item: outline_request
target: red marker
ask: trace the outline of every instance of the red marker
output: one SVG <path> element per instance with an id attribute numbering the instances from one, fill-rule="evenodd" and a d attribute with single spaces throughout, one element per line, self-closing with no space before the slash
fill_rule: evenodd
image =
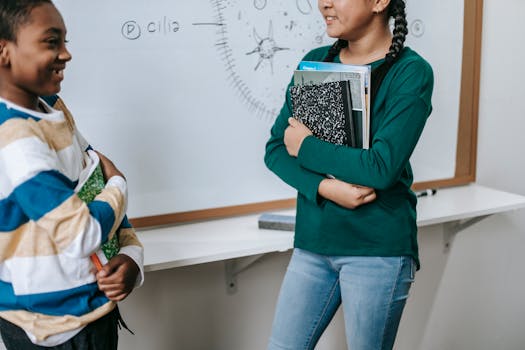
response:
<path id="1" fill-rule="evenodd" d="M 95 266 L 97 270 L 97 271 L 101 271 L 103 267 L 101 262 L 99 258 L 96 253 L 93 253 L 90 257 L 91 260 Z"/>

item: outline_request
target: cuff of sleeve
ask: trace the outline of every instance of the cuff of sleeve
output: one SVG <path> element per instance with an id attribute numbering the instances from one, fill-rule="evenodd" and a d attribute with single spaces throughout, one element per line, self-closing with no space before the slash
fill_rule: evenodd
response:
<path id="1" fill-rule="evenodd" d="M 127 197 L 127 185 L 126 181 L 123 177 L 116 175 L 114 176 L 113 176 L 107 181 L 106 186 L 107 187 L 111 186 L 116 187 Z"/>
<path id="2" fill-rule="evenodd" d="M 310 154 L 315 154 L 315 144 L 317 140 L 314 136 L 310 135 L 305 138 L 301 144 L 297 157 L 299 164 L 303 166 L 308 163 L 309 159 L 311 158 Z"/>
<path id="3" fill-rule="evenodd" d="M 324 177 L 320 175 L 318 176 L 312 177 L 312 179 L 302 184 L 298 190 L 301 193 L 309 200 L 317 204 L 321 203 L 320 202 L 318 191 L 320 183 L 324 178 Z"/>
<path id="4" fill-rule="evenodd" d="M 322 198 L 319 194 L 318 192 L 320 183 L 325 178 L 321 177 L 312 185 L 312 186 L 311 190 L 308 193 L 308 197 L 310 200 L 318 205 L 321 204 L 322 200 Z"/>
<path id="5" fill-rule="evenodd" d="M 125 246 L 120 248 L 119 254 L 124 254 L 128 256 L 133 259 L 139 268 L 140 273 L 137 277 L 135 284 L 135 287 L 141 287 L 144 281 L 144 276 L 143 253 L 143 248 L 139 246 Z"/>

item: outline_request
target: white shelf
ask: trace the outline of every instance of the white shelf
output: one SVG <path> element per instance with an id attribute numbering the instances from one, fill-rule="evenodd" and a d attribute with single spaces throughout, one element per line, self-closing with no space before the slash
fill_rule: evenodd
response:
<path id="1" fill-rule="evenodd" d="M 139 231 L 138 235 L 145 248 L 145 271 L 153 271 L 203 263 L 218 261 L 280 251 L 287 251 L 293 247 L 293 232 L 270 230 L 262 230 L 258 228 L 258 220 L 259 214 L 176 226 Z M 437 224 L 464 221 L 511 210 L 525 207 L 525 197 L 472 184 L 465 186 L 442 189 L 433 196 L 419 198 L 417 223 L 419 227 Z M 289 210 L 278 213 L 294 215 L 294 210 Z"/>
<path id="2" fill-rule="evenodd" d="M 419 227 L 448 222 L 467 219 L 499 213 L 525 207 L 525 196 L 518 195 L 474 184 L 471 185 L 441 189 L 433 196 L 419 198 L 417 208 L 418 214 L 417 223 Z"/>

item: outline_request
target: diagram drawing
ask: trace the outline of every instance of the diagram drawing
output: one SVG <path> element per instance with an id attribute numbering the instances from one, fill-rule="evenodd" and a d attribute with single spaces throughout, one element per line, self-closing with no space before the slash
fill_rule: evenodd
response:
<path id="1" fill-rule="evenodd" d="M 255 0 L 251 1 L 239 0 L 209 0 L 214 12 L 214 17 L 210 22 L 216 25 L 216 47 L 226 70 L 228 82 L 248 110 L 248 114 L 267 121 L 273 121 L 284 102 L 285 92 L 296 66 L 308 51 L 318 46 L 332 44 L 326 35 L 319 34 L 325 32 L 325 22 L 312 5 L 312 0 Z"/>

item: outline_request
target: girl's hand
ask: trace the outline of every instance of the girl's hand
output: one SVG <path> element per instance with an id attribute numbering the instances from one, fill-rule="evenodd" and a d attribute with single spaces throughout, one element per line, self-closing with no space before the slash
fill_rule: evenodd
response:
<path id="1" fill-rule="evenodd" d="M 320 184 L 318 190 L 319 195 L 343 207 L 350 209 L 354 209 L 364 204 L 371 202 L 376 199 L 375 189 L 367 187 L 351 184 L 335 179 L 323 179 Z"/>
<path id="2" fill-rule="evenodd" d="M 289 125 L 286 129 L 284 135 L 284 142 L 289 155 L 293 157 L 297 157 L 302 143 L 304 139 L 308 136 L 312 135 L 312 132 L 302 123 L 293 118 L 288 118 Z"/>
<path id="3" fill-rule="evenodd" d="M 117 175 L 122 177 L 125 179 L 124 175 L 116 167 L 111 160 L 110 160 L 101 153 L 97 151 L 96 152 L 100 159 L 101 168 L 104 175 L 106 181 L 112 177 Z"/>

